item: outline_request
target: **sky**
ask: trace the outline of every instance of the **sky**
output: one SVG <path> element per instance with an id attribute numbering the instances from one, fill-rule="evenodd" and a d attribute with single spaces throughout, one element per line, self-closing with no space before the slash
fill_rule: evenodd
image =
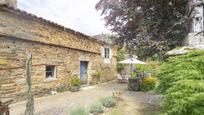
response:
<path id="1" fill-rule="evenodd" d="M 17 7 L 20 9 L 44 18 L 57 23 L 64 26 L 75 30 L 91 36 L 104 33 L 110 33 L 108 29 L 104 26 L 105 22 L 99 12 L 95 10 L 95 4 L 99 1 L 97 0 L 17 0 Z"/>

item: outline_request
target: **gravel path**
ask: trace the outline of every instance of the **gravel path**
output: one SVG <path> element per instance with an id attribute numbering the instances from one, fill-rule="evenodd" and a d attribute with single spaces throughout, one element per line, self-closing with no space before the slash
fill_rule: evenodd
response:
<path id="1" fill-rule="evenodd" d="M 107 83 L 95 86 L 91 86 L 82 88 L 79 92 L 66 92 L 55 95 L 52 95 L 35 99 L 35 114 L 38 115 L 68 115 L 72 109 L 78 106 L 86 107 L 86 108 L 90 107 L 90 105 L 98 101 L 103 97 L 107 96 L 111 96 L 114 92 L 121 92 L 122 94 L 122 98 L 124 98 L 124 100 L 134 101 L 139 103 L 143 103 L 159 105 L 161 101 L 161 96 L 156 95 L 149 93 L 133 92 L 127 91 L 127 84 L 120 84 L 115 81 L 112 81 Z M 12 104 L 10 107 L 10 111 L 11 115 L 23 115 L 25 110 L 26 102 L 19 102 L 21 103 Z"/>

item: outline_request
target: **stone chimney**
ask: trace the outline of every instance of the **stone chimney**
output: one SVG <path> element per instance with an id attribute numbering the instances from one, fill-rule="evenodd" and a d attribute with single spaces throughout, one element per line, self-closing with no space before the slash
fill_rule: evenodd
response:
<path id="1" fill-rule="evenodd" d="M 3 6 L 12 7 L 13 8 L 17 8 L 17 0 L 0 0 L 0 7 Z"/>

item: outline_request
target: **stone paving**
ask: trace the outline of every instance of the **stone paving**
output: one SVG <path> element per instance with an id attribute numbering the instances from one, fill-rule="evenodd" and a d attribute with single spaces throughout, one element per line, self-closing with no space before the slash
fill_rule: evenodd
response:
<path id="1" fill-rule="evenodd" d="M 161 96 L 150 93 L 134 92 L 127 91 L 127 84 L 120 84 L 115 81 L 112 81 L 107 83 L 95 86 L 91 86 L 82 88 L 79 92 L 66 92 L 55 95 L 52 95 L 35 99 L 35 114 L 38 115 L 68 115 L 72 109 L 78 106 L 89 108 L 91 104 L 92 104 L 98 101 L 103 97 L 107 96 L 111 96 L 114 92 L 121 92 L 122 94 L 122 98 L 124 98 L 124 100 L 135 101 L 133 102 L 152 104 L 157 106 L 160 104 L 161 100 Z M 21 103 L 12 104 L 10 107 L 10 111 L 11 115 L 23 115 L 25 110 L 26 102 L 19 102 Z"/>

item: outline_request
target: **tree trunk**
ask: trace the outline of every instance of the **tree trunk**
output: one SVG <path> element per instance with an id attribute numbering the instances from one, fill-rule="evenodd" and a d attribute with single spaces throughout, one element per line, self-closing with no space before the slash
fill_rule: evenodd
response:
<path id="1" fill-rule="evenodd" d="M 32 67 L 31 69 L 32 63 L 32 54 L 29 54 L 27 58 L 26 67 L 26 75 L 27 89 L 27 97 L 28 101 L 26 105 L 25 115 L 33 115 L 34 113 L 34 100 L 32 92 L 32 86 L 31 75 L 31 71 Z"/>

